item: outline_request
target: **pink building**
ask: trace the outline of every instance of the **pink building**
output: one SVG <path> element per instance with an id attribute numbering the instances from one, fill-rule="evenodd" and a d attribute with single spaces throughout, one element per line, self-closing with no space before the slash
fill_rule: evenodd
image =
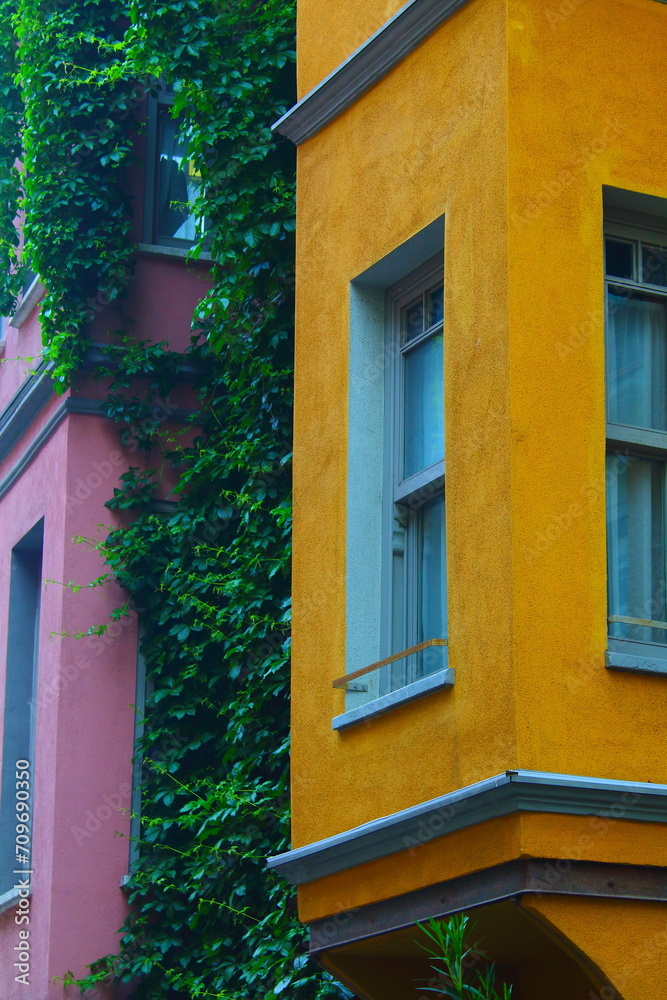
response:
<path id="1" fill-rule="evenodd" d="M 143 697 L 141 668 L 138 675 L 138 620 L 135 612 L 110 625 L 103 635 L 72 636 L 108 622 L 110 612 L 124 603 L 126 597 L 115 583 L 75 591 L 68 584 L 86 584 L 105 572 L 98 550 L 80 539 L 103 540 L 118 516 L 104 507 L 128 465 L 141 465 L 146 459 L 121 443 L 117 427 L 100 412 L 105 388 L 84 376 L 63 395 L 56 395 L 41 350 L 39 310 L 44 290 L 37 277 L 24 293 L 15 316 L 5 320 L 0 356 L 0 732 L 2 751 L 2 782 L 0 802 L 0 1000 L 54 1000 L 80 995 L 56 980 L 69 972 L 83 977 L 90 963 L 118 949 L 117 933 L 128 911 L 122 884 L 131 864 L 131 808 L 136 805 L 135 706 Z M 187 264 L 186 251 L 195 235 L 193 217 L 173 204 L 191 194 L 192 179 L 164 105 L 152 102 L 145 176 L 136 175 L 138 203 L 136 272 L 123 307 L 138 339 L 167 340 L 173 349 L 182 350 L 189 344 L 192 310 L 207 288 L 207 263 Z M 120 325 L 113 309 L 92 303 L 91 352 L 103 345 L 106 330 Z M 189 400 L 184 396 L 163 401 L 164 428 L 182 424 Z M 163 498 L 168 501 L 170 488 L 164 483 Z"/>

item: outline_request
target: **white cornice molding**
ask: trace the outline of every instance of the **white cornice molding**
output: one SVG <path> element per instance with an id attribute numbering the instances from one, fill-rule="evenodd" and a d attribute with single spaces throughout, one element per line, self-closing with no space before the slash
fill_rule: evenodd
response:
<path id="1" fill-rule="evenodd" d="M 23 436 L 41 411 L 53 395 L 53 384 L 51 378 L 51 372 L 54 366 L 52 362 L 41 361 L 28 376 L 0 414 L 0 463 L 4 460 L 12 449 Z"/>
<path id="2" fill-rule="evenodd" d="M 426 843 L 438 837 L 502 816 L 525 811 L 609 817 L 637 821 L 667 823 L 667 785 L 579 776 L 524 770 L 512 770 L 317 842 L 268 859 L 267 865 L 293 884 L 300 884 Z"/>
<path id="3" fill-rule="evenodd" d="M 289 110 L 272 126 L 274 130 L 299 145 L 319 132 L 386 75 L 406 56 L 415 49 L 437 28 L 468 2 L 468 0 L 410 0 L 400 10 L 353 53 Z"/>
<path id="4" fill-rule="evenodd" d="M 46 289 L 37 275 L 33 280 L 23 296 L 14 315 L 9 321 L 9 325 L 16 329 L 20 329 L 22 325 L 27 319 L 34 308 L 43 299 Z"/>
<path id="5" fill-rule="evenodd" d="M 469 0 L 411 0 L 362 45 L 274 124 L 273 129 L 299 145 L 319 132 L 387 74 L 435 30 Z"/>

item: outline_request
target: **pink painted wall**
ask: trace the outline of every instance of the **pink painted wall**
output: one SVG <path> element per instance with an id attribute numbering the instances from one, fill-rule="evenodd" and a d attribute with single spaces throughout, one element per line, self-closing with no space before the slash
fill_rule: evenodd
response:
<path id="1" fill-rule="evenodd" d="M 20 331 L 10 326 L 5 328 L 6 341 L 0 353 L 0 411 L 4 408 L 23 382 L 27 374 L 39 363 L 42 353 L 42 346 L 38 320 L 38 309 L 34 308 L 30 317 Z"/>
<path id="2" fill-rule="evenodd" d="M 117 476 L 120 453 L 114 433 L 101 418 L 76 415 L 63 422 L 10 492 L 0 500 L 0 522 L 3 526 L 0 559 L 0 633 L 6 638 L 11 548 L 41 517 L 45 518 L 42 607 L 41 611 L 34 780 L 33 889 L 31 912 L 31 986 L 15 985 L 11 957 L 17 937 L 13 908 L 0 916 L 0 996 L 5 1000 L 23 997 L 45 1000 L 63 996 L 61 986 L 50 981 L 68 970 L 83 973 L 85 965 L 116 948 L 115 933 L 125 917 L 125 902 L 118 883 L 128 868 L 130 792 L 137 637 L 136 619 L 128 619 L 104 637 L 79 640 L 59 637 L 58 632 L 76 632 L 107 621 L 109 612 L 125 599 L 116 584 L 73 592 L 60 585 L 70 581 L 84 583 L 103 573 L 100 557 L 93 547 L 73 543 L 75 533 L 101 538 L 100 521 L 113 522 L 109 512 L 101 510 L 113 477 L 103 477 L 110 465 Z M 93 486 L 83 500 L 77 500 L 75 483 L 86 480 Z M 5 641 L 0 646 L 0 688 L 4 693 Z"/>
<path id="3" fill-rule="evenodd" d="M 0 501 L 0 741 L 2 735 L 11 549 L 42 516 L 45 522 L 34 779 L 33 884 L 30 914 L 30 986 L 15 983 L 13 963 L 18 936 L 14 907 L 0 914 L 0 1000 L 73 1000 L 80 993 L 53 980 L 69 971 L 80 977 L 91 962 L 118 949 L 117 932 L 128 912 L 119 879 L 128 872 L 129 835 L 137 645 L 136 615 L 112 626 L 104 637 L 64 638 L 59 633 L 75 633 L 109 621 L 109 613 L 126 599 L 115 583 L 74 593 L 62 583 L 87 583 L 105 571 L 95 547 L 73 542 L 75 535 L 101 539 L 116 519 L 104 506 L 121 474 L 139 455 L 121 451 L 117 430 L 100 416 L 68 414 Z M 141 253 L 125 309 L 134 320 L 138 339 L 167 340 L 179 350 L 189 344 L 192 309 L 206 290 L 207 264 L 188 267 L 183 259 Z M 0 368 L 0 411 L 8 404 L 41 350 L 37 307 L 20 330 L 9 329 L 4 358 L 34 360 L 7 360 Z M 54 397 L 0 466 L 0 482 L 10 472 L 62 401 Z M 116 322 L 112 311 L 106 308 L 94 320 L 93 340 Z M 103 397 L 103 388 L 83 380 L 73 395 L 86 398 Z M 186 406 L 193 400 L 186 388 L 175 391 L 173 405 Z M 88 1000 L 104 1000 L 107 992 L 88 993 Z"/>

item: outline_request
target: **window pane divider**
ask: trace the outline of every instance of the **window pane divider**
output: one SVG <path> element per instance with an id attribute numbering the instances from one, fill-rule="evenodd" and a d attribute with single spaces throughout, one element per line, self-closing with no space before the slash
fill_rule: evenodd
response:
<path id="1" fill-rule="evenodd" d="M 414 498 L 424 503 L 440 492 L 444 486 L 445 464 L 444 459 L 401 482 L 395 487 L 393 501 L 397 504 L 405 504 Z"/>
<path id="2" fill-rule="evenodd" d="M 667 454 L 667 432 L 615 423 L 607 423 L 606 433 L 608 444 L 613 446 L 636 445 L 662 452 Z"/>
<path id="3" fill-rule="evenodd" d="M 443 332 L 444 326 L 443 321 L 439 322 L 426 329 L 422 333 L 407 341 L 401 347 L 401 353 L 404 355 L 408 353 L 414 348 L 420 345 L 429 339 Z"/>
<path id="4" fill-rule="evenodd" d="M 627 298 L 638 297 L 649 297 L 647 298 L 663 301 L 667 295 L 667 290 L 664 285 L 657 285 L 635 278 L 623 278 L 610 275 L 606 275 L 607 290 L 610 294 L 620 296 L 618 293 L 628 293 Z"/>

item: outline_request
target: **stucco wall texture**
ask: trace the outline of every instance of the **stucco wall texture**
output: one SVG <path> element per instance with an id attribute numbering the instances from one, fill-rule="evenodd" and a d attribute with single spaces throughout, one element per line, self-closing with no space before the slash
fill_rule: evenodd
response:
<path id="1" fill-rule="evenodd" d="M 105 473 L 110 453 L 119 455 L 117 441 L 99 418 L 79 417 L 69 424 L 64 421 L 0 505 L 3 530 L 0 605 L 3 609 L 2 635 L 6 637 L 6 618 L 9 601 L 11 548 L 43 516 L 45 524 L 34 759 L 32 763 L 34 821 L 32 853 L 34 871 L 30 915 L 30 984 L 16 983 L 15 946 L 19 943 L 14 906 L 0 916 L 0 995 L 8 1000 L 63 997 L 62 985 L 52 981 L 74 965 L 82 973 L 86 965 L 115 947 L 115 933 L 127 912 L 119 878 L 127 873 L 131 767 L 135 693 L 136 617 L 114 627 L 104 639 L 65 639 L 59 632 L 75 633 L 108 620 L 109 612 L 125 600 L 115 585 L 74 593 L 61 585 L 70 581 L 86 582 L 104 571 L 98 553 L 88 546 L 73 543 L 75 533 L 101 539 L 102 503 L 113 477 L 91 490 L 78 485 L 98 469 Z M 3 642 L 0 675 L 4 680 L 5 646 Z M 114 479 L 122 469 L 113 466 Z"/>
<path id="2" fill-rule="evenodd" d="M 509 3 L 507 33 L 509 61 L 509 285 L 512 440 L 513 607 L 519 767 L 638 780 L 667 781 L 667 685 L 656 678 L 605 671 L 606 623 L 604 340 L 602 194 L 603 184 L 667 198 L 667 121 L 665 111 L 667 6 L 652 0 L 587 1 L 557 21 L 548 5 Z"/>
<path id="3" fill-rule="evenodd" d="M 80 537 L 102 541 L 118 516 L 103 506 L 129 465 L 152 466 L 155 460 L 122 447 L 117 428 L 101 416 L 69 413 L 0 500 L 0 741 L 3 723 L 11 549 L 43 516 L 44 532 L 33 776 L 33 870 L 30 915 L 30 984 L 15 982 L 19 926 L 14 905 L 0 915 L 0 997 L 5 1000 L 73 1000 L 80 992 L 59 982 L 68 971 L 82 977 L 96 959 L 119 950 L 117 933 L 127 914 L 127 902 L 119 880 L 128 873 L 138 629 L 136 612 L 110 625 L 104 636 L 70 637 L 109 622 L 109 613 L 124 604 L 128 596 L 112 582 L 74 592 L 64 584 L 86 584 L 106 572 L 99 552 L 90 544 L 75 541 Z M 182 260 L 142 253 L 124 306 L 137 338 L 168 341 L 175 350 L 188 346 L 193 309 L 206 290 L 206 264 L 186 268 Z M 18 330 L 9 326 L 0 376 L 0 407 L 5 406 L 38 361 L 41 350 L 38 305 Z M 54 396 L 0 464 L 0 481 L 17 466 L 63 399 Z M 96 314 L 91 339 L 103 341 L 105 330 L 118 328 L 118 318 L 110 308 Z M 104 385 L 82 379 L 70 394 L 83 399 L 104 398 Z M 191 406 L 187 387 L 165 402 L 165 432 L 184 430 L 169 423 L 169 406 Z M 100 985 L 94 1000 L 121 996 Z M 171 482 L 166 475 L 159 495 L 168 495 Z"/>
<path id="4" fill-rule="evenodd" d="M 298 847 L 514 767 L 619 779 L 667 782 L 667 684 L 664 679 L 609 671 L 604 666 L 606 639 L 603 185 L 667 197 L 667 118 L 665 111 L 667 5 L 651 0 L 528 0 L 471 0 L 377 85 L 299 150 L 293 694 L 293 843 Z M 445 216 L 445 377 L 449 641 L 456 686 L 339 734 L 331 730 L 331 718 L 344 710 L 344 697 L 330 682 L 345 672 L 345 558 L 349 281 L 444 212 Z M 451 872 L 478 869 L 512 851 L 563 857 L 563 844 L 578 836 L 578 818 L 546 816 L 453 835 L 420 851 L 380 861 L 358 869 L 300 888 L 300 906 L 305 920 L 408 890 Z M 301 91 L 313 86 L 401 5 L 378 2 L 327 7 L 315 0 L 301 0 L 298 25 Z M 585 848 L 592 859 L 664 864 L 664 825 L 619 823 L 615 833 Z"/>
<path id="5" fill-rule="evenodd" d="M 363 43 L 391 17 L 404 6 L 404 0 L 341 0 L 335 7 L 325 11 L 320 0 L 300 0 L 297 4 L 298 87 L 299 99 L 317 84 Z"/>
<path id="6" fill-rule="evenodd" d="M 294 844 L 299 846 L 505 769 L 515 760 L 514 697 L 512 688 L 510 482 L 508 399 L 507 202 L 505 11 L 499 0 L 479 0 L 465 7 L 390 75 L 322 133 L 299 148 L 299 170 L 296 401 L 293 720 Z M 331 731 L 331 718 L 344 709 L 344 693 L 331 689 L 331 681 L 344 673 L 347 376 L 350 280 L 445 212 L 445 248 L 448 484 L 450 663 L 457 671 L 456 687 L 339 735 Z M 470 539 L 475 537 L 475 560 L 470 559 Z"/>

